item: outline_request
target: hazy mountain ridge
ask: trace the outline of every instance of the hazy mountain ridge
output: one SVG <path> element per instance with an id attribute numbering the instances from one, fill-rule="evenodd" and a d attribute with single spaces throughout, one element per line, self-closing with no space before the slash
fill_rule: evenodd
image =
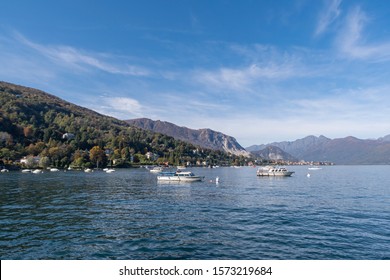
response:
<path id="1" fill-rule="evenodd" d="M 284 151 L 299 159 L 307 161 L 329 161 L 338 164 L 390 164 L 390 135 L 385 136 L 377 139 L 361 139 L 351 136 L 340 138 L 331 139 L 321 135 L 320 137 L 312 136 L 308 136 L 304 138 L 293 141 L 276 142 L 264 145 L 254 145 L 247 148 L 248 151 L 253 152 L 263 149 L 268 146 L 273 146 L 281 148 Z"/>
<path id="2" fill-rule="evenodd" d="M 275 146 L 270 145 L 258 151 L 254 151 L 250 153 L 256 157 L 260 157 L 267 160 L 277 161 L 279 160 L 295 162 L 299 160 L 288 153 L 287 153 L 280 148 Z"/>
<path id="3" fill-rule="evenodd" d="M 140 118 L 138 119 L 126 120 L 127 123 L 136 127 L 167 135 L 183 141 L 206 148 L 215 150 L 219 150 L 231 153 L 237 155 L 249 156 L 250 154 L 237 142 L 235 138 L 219 132 L 208 129 L 200 129 L 196 130 L 181 126 L 178 126 L 172 123 L 158 120 L 156 121 L 145 118 Z"/>

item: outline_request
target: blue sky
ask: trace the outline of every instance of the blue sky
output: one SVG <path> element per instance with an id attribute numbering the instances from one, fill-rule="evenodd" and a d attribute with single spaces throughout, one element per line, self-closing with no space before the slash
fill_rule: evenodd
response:
<path id="1" fill-rule="evenodd" d="M 390 1 L 352 1 L 340 0 L 318 1 L 305 0 L 287 1 L 244 0 L 236 1 L 166 0 L 144 1 L 73 1 L 24 1 L 2 1 L 0 12 L 0 80 L 41 89 L 74 103 L 122 119 L 145 117 L 165 121 L 192 128 L 209 128 L 234 136 L 242 146 L 303 138 L 309 135 L 324 135 L 332 139 L 351 135 L 361 138 L 376 138 L 390 134 Z"/>

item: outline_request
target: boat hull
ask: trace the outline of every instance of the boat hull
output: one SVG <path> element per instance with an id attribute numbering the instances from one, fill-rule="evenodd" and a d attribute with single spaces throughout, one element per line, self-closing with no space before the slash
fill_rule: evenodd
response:
<path id="1" fill-rule="evenodd" d="M 157 176 L 157 180 L 161 182 L 193 182 L 202 181 L 204 177 L 199 176 L 195 176 L 192 172 L 186 172 L 179 171 L 175 172 L 171 172 L 161 173 L 161 175 Z"/>
<path id="2" fill-rule="evenodd" d="M 291 175 L 295 172 L 293 171 L 285 171 L 283 172 L 257 172 L 257 176 L 283 176 L 281 177 L 286 176 L 284 177 L 293 176 Z"/>
<path id="3" fill-rule="evenodd" d="M 158 181 L 167 182 L 194 182 L 201 181 L 204 179 L 201 177 L 195 177 L 187 178 L 183 178 L 176 176 L 169 176 L 171 177 L 163 176 L 158 176 L 157 179 Z"/>

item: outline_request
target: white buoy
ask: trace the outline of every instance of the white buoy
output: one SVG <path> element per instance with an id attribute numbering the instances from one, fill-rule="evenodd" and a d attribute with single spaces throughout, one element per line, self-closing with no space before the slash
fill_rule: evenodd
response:
<path id="1" fill-rule="evenodd" d="M 217 176 L 215 181 L 217 185 L 219 182 L 219 177 L 218 178 Z"/>
<path id="2" fill-rule="evenodd" d="M 308 178 L 311 176 L 309 172 L 307 175 Z"/>

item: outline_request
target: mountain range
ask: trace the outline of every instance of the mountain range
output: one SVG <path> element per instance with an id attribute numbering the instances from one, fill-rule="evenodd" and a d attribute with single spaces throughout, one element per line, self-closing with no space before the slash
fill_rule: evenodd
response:
<path id="1" fill-rule="evenodd" d="M 385 136 L 377 139 L 361 139 L 351 136 L 341 138 L 331 139 L 321 135 L 320 137 L 312 136 L 308 136 L 304 138 L 293 141 L 274 142 L 274 143 L 259 145 L 254 145 L 246 148 L 246 150 L 255 153 L 264 149 L 270 146 L 279 148 L 296 158 L 307 161 L 329 161 L 338 164 L 390 164 L 390 135 Z"/>
<path id="2" fill-rule="evenodd" d="M 169 122 L 157 120 L 157 121 L 145 118 L 139 118 L 137 119 L 126 120 L 127 123 L 133 126 L 150 131 L 167 135 L 183 141 L 185 141 L 195 145 L 214 150 L 219 150 L 236 155 L 248 157 L 250 154 L 237 142 L 235 138 L 210 129 L 200 129 L 196 130 L 185 127 L 179 126 Z"/>

